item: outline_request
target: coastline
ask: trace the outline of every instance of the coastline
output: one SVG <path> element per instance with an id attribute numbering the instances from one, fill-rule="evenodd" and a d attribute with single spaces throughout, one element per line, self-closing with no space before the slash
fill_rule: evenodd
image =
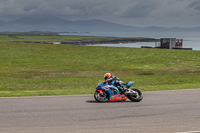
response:
<path id="1" fill-rule="evenodd" d="M 23 38 L 22 36 L 49 36 L 50 38 L 52 35 L 54 39 L 45 40 L 40 40 L 35 41 L 29 40 L 11 40 L 14 42 L 34 43 L 41 43 L 50 44 L 54 44 L 54 42 L 59 42 L 59 44 L 68 44 L 77 45 L 81 45 L 104 44 L 111 44 L 128 43 L 145 42 L 154 42 L 158 40 L 154 38 L 144 37 L 108 37 L 98 36 L 100 37 L 93 36 L 89 36 L 71 35 L 62 35 L 58 34 L 61 32 L 42 31 L 30 31 L 28 32 L 0 32 L 0 35 L 5 35 L 14 38 L 18 38 L 18 36 L 19 36 Z M 58 38 L 62 36 L 63 37 L 71 37 L 75 36 L 78 38 L 76 39 L 60 39 Z M 92 37 L 90 38 L 84 39 L 81 37 Z M 94 37 L 96 38 L 91 38 Z M 77 33 L 76 31 L 75 33 Z"/>
<path id="2" fill-rule="evenodd" d="M 74 41 L 60 42 L 62 44 L 66 44 L 81 45 L 86 45 L 90 44 L 88 45 L 97 44 L 114 44 L 125 43 L 129 43 L 144 42 L 154 42 L 157 40 L 154 38 L 145 38 L 139 37 L 141 38 L 117 38 L 105 40 L 95 40 L 79 41 Z"/>
<path id="3" fill-rule="evenodd" d="M 112 44 L 116 44 L 118 47 L 118 44 L 123 47 L 130 44 L 131 45 L 136 45 L 134 46 L 139 47 L 143 46 L 146 47 L 148 46 L 153 47 L 155 46 L 155 42 L 158 42 L 159 38 L 163 38 L 161 37 L 167 38 L 171 37 L 182 38 L 184 39 L 184 45 L 183 43 L 184 48 L 193 48 L 193 50 L 200 50 L 199 41 L 199 40 L 200 39 L 196 38 L 196 35 L 183 33 L 184 34 L 176 33 L 159 33 L 159 36 L 157 32 L 152 34 L 140 32 L 136 34 L 136 33 L 129 32 L 123 33 L 125 32 L 119 33 L 115 32 L 110 33 L 104 32 L 106 33 L 101 33 L 81 32 L 61 32 L 41 31 L 31 31 L 27 32 L 0 32 L 0 34 L 6 40 L 10 42 L 34 43 L 57 44 L 61 44 L 82 45 L 97 45 L 102 46 L 107 44 L 111 46 Z M 69 33 L 65 35 L 64 33 Z M 190 36 L 188 35 L 192 35 L 192 37 Z M 142 45 L 139 43 L 143 43 Z M 126 46 L 129 47 L 131 46 Z"/>
<path id="4" fill-rule="evenodd" d="M 44 31 L 35 31 L 21 32 L 10 32 L 4 31 L 6 32 L 0 32 L 0 35 L 59 35 L 59 32 Z"/>
<path id="5" fill-rule="evenodd" d="M 85 41 L 83 40 L 66 41 L 12 41 L 15 42 L 32 43 L 37 43 L 52 44 L 63 44 L 78 45 L 88 45 L 103 44 L 119 44 L 124 43 L 122 44 L 130 43 L 145 42 L 154 42 L 158 40 L 154 38 L 114 38 L 116 39 L 100 40 L 91 40 L 93 39 Z"/>

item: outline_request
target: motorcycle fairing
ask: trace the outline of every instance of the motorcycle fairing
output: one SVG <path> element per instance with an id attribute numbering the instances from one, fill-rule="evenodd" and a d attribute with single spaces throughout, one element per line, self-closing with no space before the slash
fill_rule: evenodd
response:
<path id="1" fill-rule="evenodd" d="M 126 96 L 125 95 L 121 95 L 120 94 L 110 97 L 110 101 L 116 101 L 114 102 L 121 101 L 126 101 Z"/>
<path id="2" fill-rule="evenodd" d="M 126 85 L 127 88 L 130 88 L 134 83 L 134 81 L 129 81 Z"/>
<path id="3" fill-rule="evenodd" d="M 108 85 L 104 83 L 100 83 L 96 88 L 96 91 L 102 91 L 103 90 L 109 94 L 109 100 L 112 101 L 126 101 L 126 96 L 124 95 L 120 95 L 120 93 L 117 87 L 116 87 L 112 85 Z"/>

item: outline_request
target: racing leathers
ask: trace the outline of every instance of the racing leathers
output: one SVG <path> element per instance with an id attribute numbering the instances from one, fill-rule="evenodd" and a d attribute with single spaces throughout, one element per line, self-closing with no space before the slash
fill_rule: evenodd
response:
<path id="1" fill-rule="evenodd" d="M 105 82 L 108 82 L 108 84 L 113 82 L 114 80 L 114 84 L 120 91 L 120 92 L 124 91 L 126 87 L 125 86 L 124 82 L 120 80 L 117 76 L 113 75 L 111 75 L 111 77 L 106 79 Z M 119 87 L 118 88 L 118 86 L 119 86 Z"/>

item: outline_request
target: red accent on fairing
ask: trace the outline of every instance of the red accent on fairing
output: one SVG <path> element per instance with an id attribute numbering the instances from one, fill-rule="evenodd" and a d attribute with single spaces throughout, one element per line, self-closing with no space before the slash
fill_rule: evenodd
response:
<path id="1" fill-rule="evenodd" d="M 98 90 L 97 91 L 101 93 L 99 94 L 102 94 L 102 90 Z"/>
<path id="2" fill-rule="evenodd" d="M 122 101 L 126 101 L 126 97 L 123 93 L 123 95 L 119 95 L 115 96 L 111 99 L 109 100 L 112 101 L 116 101 L 114 102 Z"/>

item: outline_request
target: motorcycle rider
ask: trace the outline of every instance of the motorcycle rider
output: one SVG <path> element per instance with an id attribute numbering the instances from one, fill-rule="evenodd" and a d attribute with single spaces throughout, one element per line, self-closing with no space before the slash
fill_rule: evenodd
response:
<path id="1" fill-rule="evenodd" d="M 105 83 L 109 82 L 108 83 L 108 84 L 112 82 L 114 80 L 115 81 L 114 84 L 116 86 L 121 86 L 117 88 L 121 91 L 120 92 L 126 91 L 125 90 L 126 88 L 124 82 L 119 79 L 119 78 L 114 75 L 110 73 L 107 73 L 104 75 Z"/>

